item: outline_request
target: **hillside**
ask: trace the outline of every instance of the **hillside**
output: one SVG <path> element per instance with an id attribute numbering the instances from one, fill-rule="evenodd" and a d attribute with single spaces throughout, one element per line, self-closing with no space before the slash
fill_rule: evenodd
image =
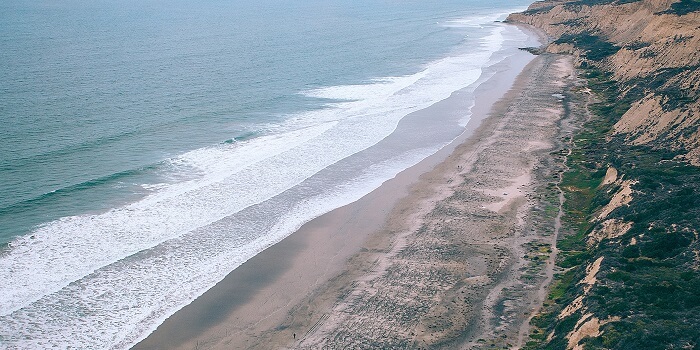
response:
<path id="1" fill-rule="evenodd" d="M 614 126 L 615 132 L 625 135 L 626 139 L 633 144 L 649 144 L 655 147 L 665 147 L 686 157 L 696 165 L 700 164 L 700 73 L 700 1 L 694 0 L 640 0 L 595 0 L 561 1 L 554 0 L 534 3 L 526 12 L 510 15 L 509 21 L 526 23 L 542 29 L 555 40 L 546 51 L 558 53 L 573 53 L 584 63 L 592 63 L 603 70 L 612 73 L 612 79 L 621 84 L 621 94 L 634 101 L 631 107 Z"/>
<path id="2" fill-rule="evenodd" d="M 560 158 L 567 170 L 556 184 L 565 194 L 565 233 L 558 241 L 557 275 L 541 313 L 531 321 L 532 329 L 526 349 L 691 349 L 700 347 L 700 167 L 700 1 L 692 0 L 579 0 L 535 2 L 526 12 L 511 15 L 507 21 L 525 23 L 541 29 L 553 40 L 544 50 L 551 53 L 573 54 L 588 88 L 566 96 L 571 109 L 584 108 L 577 132 L 564 148 L 551 153 Z"/>

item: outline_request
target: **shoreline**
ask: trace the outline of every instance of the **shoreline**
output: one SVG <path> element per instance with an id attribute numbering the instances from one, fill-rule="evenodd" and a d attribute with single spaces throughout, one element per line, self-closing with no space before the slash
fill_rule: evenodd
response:
<path id="1" fill-rule="evenodd" d="M 332 211 L 309 222 L 293 234 L 254 257 L 229 274 L 224 280 L 169 318 L 152 333 L 132 349 L 259 348 L 300 346 L 312 348 L 319 343 L 319 334 L 328 334 L 332 328 L 334 310 L 347 298 L 351 297 L 359 283 L 370 281 L 381 275 L 383 263 L 409 245 L 410 234 L 396 234 L 403 230 L 391 229 L 394 221 L 419 223 L 443 198 L 425 200 L 426 192 L 435 192 L 436 187 L 441 186 L 424 178 L 437 172 L 452 179 L 466 171 L 463 164 L 445 171 L 447 164 L 454 165 L 455 160 L 465 154 L 460 148 L 468 148 L 493 139 L 493 134 L 488 136 L 484 120 L 493 120 L 497 103 L 504 96 L 516 89 L 517 81 L 523 86 L 522 77 L 538 58 L 533 59 L 529 54 L 520 53 L 494 66 L 496 74 L 481 84 L 475 91 L 475 103 L 466 131 L 449 145 L 420 163 L 404 171 L 358 201 Z M 458 91 L 454 96 L 433 106 L 432 111 L 450 107 L 450 99 L 459 97 Z M 491 209 L 497 212 L 510 205 L 498 201 Z M 440 190 L 440 197 L 449 197 L 455 189 Z M 475 264 L 488 269 L 488 259 Z"/>

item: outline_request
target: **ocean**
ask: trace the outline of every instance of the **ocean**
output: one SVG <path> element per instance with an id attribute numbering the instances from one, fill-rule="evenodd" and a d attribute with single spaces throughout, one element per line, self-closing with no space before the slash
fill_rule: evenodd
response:
<path id="1" fill-rule="evenodd" d="M 202 1 L 126 0 L 122 1 L 19 0 L 0 3 L 0 203 L 0 348 L 23 349 L 50 348 L 127 349 L 153 331 L 163 320 L 199 296 L 248 259 L 287 236 L 313 218 L 358 199 L 404 170 L 439 150 L 461 134 L 469 119 L 474 90 L 489 78 L 487 69 L 512 55 L 532 40 L 518 28 L 496 22 L 525 7 L 530 1 L 478 0 L 419 1 L 281 0 Z M 418 112 L 458 92 L 465 110 L 427 116 Z"/>

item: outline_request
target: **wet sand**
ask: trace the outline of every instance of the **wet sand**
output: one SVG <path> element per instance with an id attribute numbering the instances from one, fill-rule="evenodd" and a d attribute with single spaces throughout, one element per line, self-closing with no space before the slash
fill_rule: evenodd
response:
<path id="1" fill-rule="evenodd" d="M 572 83 L 571 64 L 563 57 L 544 55 L 534 59 L 524 52 L 496 65 L 496 75 L 478 87 L 473 114 L 465 134 L 437 154 L 407 170 L 358 201 L 310 221 L 297 232 L 243 264 L 213 288 L 174 315 L 133 349 L 264 349 L 287 348 L 311 349 L 384 348 L 442 348 L 507 346 L 523 332 L 523 323 L 541 300 L 538 290 L 546 275 L 546 257 L 541 248 L 552 244 L 552 230 L 542 209 L 546 206 L 537 194 L 553 175 L 548 156 L 560 138 L 558 124 L 564 114 L 563 102 L 552 94 L 564 94 Z M 420 113 L 436 113 L 456 107 L 458 94 Z M 543 259 L 531 259 L 538 253 Z"/>

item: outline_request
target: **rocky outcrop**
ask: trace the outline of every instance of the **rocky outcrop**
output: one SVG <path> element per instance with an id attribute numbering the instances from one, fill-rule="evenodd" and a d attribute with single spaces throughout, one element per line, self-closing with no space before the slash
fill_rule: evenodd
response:
<path id="1" fill-rule="evenodd" d="M 545 50 L 549 52 L 574 54 L 582 66 L 591 65 L 611 74 L 611 78 L 618 83 L 622 93 L 621 97 L 630 101 L 630 108 L 615 122 L 614 131 L 625 136 L 630 144 L 644 144 L 672 151 L 696 165 L 700 164 L 700 2 L 693 0 L 583 0 L 574 1 L 546 0 L 532 4 L 527 11 L 509 16 L 508 21 L 529 24 L 543 30 L 553 40 Z"/>

